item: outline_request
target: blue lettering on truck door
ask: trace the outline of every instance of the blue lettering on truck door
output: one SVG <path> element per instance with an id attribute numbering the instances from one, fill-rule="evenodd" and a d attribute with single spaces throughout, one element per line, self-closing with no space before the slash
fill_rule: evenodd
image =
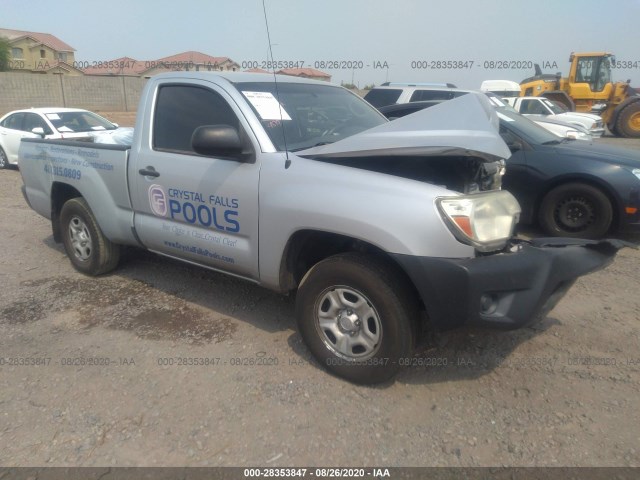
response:
<path id="1" fill-rule="evenodd" d="M 169 215 L 171 219 L 183 220 L 191 224 L 196 224 L 205 227 L 213 227 L 219 230 L 234 233 L 240 232 L 240 226 L 238 218 L 239 200 L 234 198 L 224 204 L 234 206 L 231 208 L 227 208 L 211 204 L 211 200 L 219 197 L 211 195 L 209 198 L 209 203 L 200 203 L 194 200 L 190 200 L 184 201 L 179 198 L 170 198 L 168 201 L 169 209 Z M 205 198 L 201 195 L 194 195 L 190 198 Z M 175 189 L 169 189 L 169 195 L 175 192 Z"/>

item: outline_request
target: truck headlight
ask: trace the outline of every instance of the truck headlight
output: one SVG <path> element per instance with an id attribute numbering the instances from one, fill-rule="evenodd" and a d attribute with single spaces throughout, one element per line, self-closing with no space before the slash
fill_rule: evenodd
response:
<path id="1" fill-rule="evenodd" d="M 592 139 L 591 135 L 581 131 L 575 130 L 568 130 L 566 133 L 566 138 L 567 138 L 575 140 L 592 140 Z"/>
<path id="2" fill-rule="evenodd" d="M 634 169 L 632 169 L 632 173 L 640 180 L 640 169 L 636 168 Z"/>
<path id="3" fill-rule="evenodd" d="M 436 204 L 443 219 L 456 238 L 463 243 L 473 245 L 478 251 L 485 252 L 499 250 L 505 246 L 507 240 L 513 235 L 514 228 L 519 219 L 521 210 L 519 204 L 512 194 L 506 191 L 494 191 L 454 197 L 440 197 L 436 199 Z"/>

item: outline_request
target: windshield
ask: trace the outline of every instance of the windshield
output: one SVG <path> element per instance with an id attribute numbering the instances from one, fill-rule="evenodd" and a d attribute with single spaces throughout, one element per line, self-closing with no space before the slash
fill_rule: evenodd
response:
<path id="1" fill-rule="evenodd" d="M 277 94 L 275 83 L 257 82 L 254 83 L 238 83 L 237 87 L 257 114 L 271 140 L 278 151 L 288 150 L 293 151 L 300 150 L 323 144 L 332 143 L 388 121 L 376 110 L 350 91 L 337 87 L 303 83 L 277 83 Z M 280 99 L 281 114 L 279 110 L 276 98 Z"/>
<path id="2" fill-rule="evenodd" d="M 615 63 L 615 59 L 609 55 L 603 56 L 587 56 L 579 58 L 577 62 L 575 81 L 579 83 L 588 83 L 592 91 L 597 92 L 603 91 L 605 87 L 611 80 L 612 59 Z"/>
<path id="3" fill-rule="evenodd" d="M 91 112 L 85 111 L 74 111 L 68 112 L 63 112 L 47 113 L 46 117 L 60 133 L 79 132 L 86 132 L 110 130 L 114 130 L 118 127 L 105 119 Z"/>
<path id="4" fill-rule="evenodd" d="M 502 124 L 511 129 L 531 143 L 534 144 L 543 144 L 560 143 L 558 136 L 555 135 L 524 116 L 508 108 L 496 108 L 497 112 Z"/>

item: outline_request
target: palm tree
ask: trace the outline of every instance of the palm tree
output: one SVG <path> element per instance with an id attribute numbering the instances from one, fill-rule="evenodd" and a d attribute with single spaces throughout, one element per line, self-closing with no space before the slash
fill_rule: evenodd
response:
<path id="1" fill-rule="evenodd" d="M 11 49 L 10 44 L 8 39 L 0 36 L 0 71 L 2 72 L 7 71 L 11 68 L 9 67 L 10 61 L 10 55 Z"/>

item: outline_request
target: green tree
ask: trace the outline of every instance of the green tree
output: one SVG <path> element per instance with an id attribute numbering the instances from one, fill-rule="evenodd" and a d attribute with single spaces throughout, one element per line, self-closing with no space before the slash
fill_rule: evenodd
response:
<path id="1" fill-rule="evenodd" d="M 9 69 L 11 47 L 8 39 L 0 36 L 0 71 L 8 71 Z"/>

